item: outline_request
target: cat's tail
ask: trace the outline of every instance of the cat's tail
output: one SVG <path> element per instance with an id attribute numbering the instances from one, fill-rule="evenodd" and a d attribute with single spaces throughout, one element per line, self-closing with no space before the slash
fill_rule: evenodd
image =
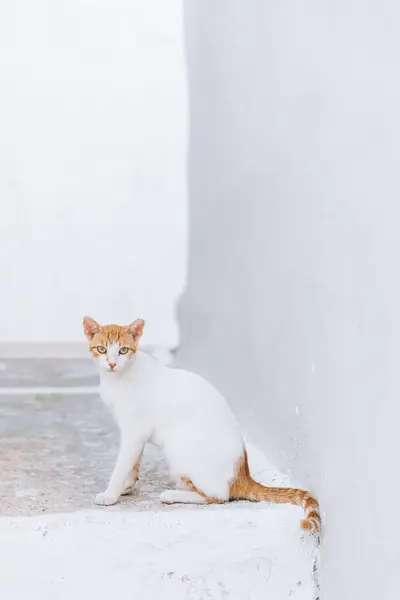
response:
<path id="1" fill-rule="evenodd" d="M 265 501 L 273 503 L 288 503 L 300 506 L 305 510 L 305 517 L 301 522 L 301 527 L 312 532 L 319 532 L 321 525 L 321 520 L 318 502 L 310 492 L 304 490 L 293 488 L 277 488 L 265 486 L 253 480 L 248 466 L 247 453 L 245 453 L 243 460 L 239 466 L 236 478 L 231 486 L 230 493 L 230 500 L 236 500 Z"/>
<path id="2" fill-rule="evenodd" d="M 251 479 L 249 483 L 247 493 L 247 499 L 253 501 L 265 501 L 273 503 L 288 503 L 300 506 L 305 510 L 305 517 L 301 522 L 301 528 L 313 531 L 319 531 L 321 522 L 318 503 L 316 499 L 308 491 L 292 488 L 280 488 L 266 487 Z"/>

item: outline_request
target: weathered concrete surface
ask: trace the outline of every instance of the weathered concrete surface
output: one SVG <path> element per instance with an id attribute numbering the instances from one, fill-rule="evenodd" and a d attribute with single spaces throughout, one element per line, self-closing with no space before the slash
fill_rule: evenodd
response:
<path id="1" fill-rule="evenodd" d="M 31 515 L 49 511 L 56 512 L 93 507 L 95 494 L 104 489 L 112 469 L 118 446 L 118 436 L 115 426 L 98 397 L 88 395 L 63 397 L 58 395 L 40 396 L 27 395 L 15 397 L 0 397 L 0 515 Z M 143 460 L 140 478 L 140 491 L 132 498 L 123 498 L 120 506 L 132 508 L 133 503 L 136 510 L 148 508 L 158 497 L 161 491 L 170 484 L 162 459 L 154 449 L 149 448 Z"/>

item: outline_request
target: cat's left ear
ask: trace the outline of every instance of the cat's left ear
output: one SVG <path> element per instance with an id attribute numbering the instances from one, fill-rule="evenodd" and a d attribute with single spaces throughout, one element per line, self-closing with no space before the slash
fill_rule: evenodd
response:
<path id="1" fill-rule="evenodd" d="M 127 327 L 127 333 L 130 334 L 134 339 L 137 343 L 142 335 L 145 322 L 143 319 L 137 319 L 129 325 Z"/>

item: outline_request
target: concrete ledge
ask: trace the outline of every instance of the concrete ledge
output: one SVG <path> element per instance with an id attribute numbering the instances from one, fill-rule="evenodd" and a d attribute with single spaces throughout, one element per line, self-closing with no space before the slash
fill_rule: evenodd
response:
<path id="1" fill-rule="evenodd" d="M 202 600 L 206 599 L 255 600 L 282 600 L 286 599 L 313 600 L 315 592 L 312 575 L 314 550 L 311 540 L 300 539 L 298 520 L 284 506 L 256 510 L 248 505 L 238 509 L 223 507 L 178 507 L 167 513 L 154 510 L 132 513 L 122 513 L 105 509 L 89 512 L 24 519 L 0 519 L 0 535 L 7 549 L 2 560 L 1 596 L 5 598 L 29 598 L 41 600 L 94 598 L 101 599 L 129 597 L 145 600 Z"/>
<path id="2" fill-rule="evenodd" d="M 6 388 L 17 387 L 29 388 L 36 387 L 92 387 L 98 385 L 99 379 L 95 366 L 90 358 L 9 358 L 5 359 L 0 359 L 0 387 Z"/>

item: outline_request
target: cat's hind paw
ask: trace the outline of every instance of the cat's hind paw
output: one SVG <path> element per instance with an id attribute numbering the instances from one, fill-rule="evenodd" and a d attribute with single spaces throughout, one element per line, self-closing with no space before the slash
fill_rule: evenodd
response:
<path id="1" fill-rule="evenodd" d="M 171 495 L 171 491 L 173 492 L 173 490 L 165 490 L 167 491 L 162 492 L 160 496 L 160 501 L 165 504 L 171 504 L 175 503 L 174 496 L 173 498 L 174 494 L 172 493 Z"/>
<path id="2" fill-rule="evenodd" d="M 108 492 L 98 493 L 95 499 L 96 504 L 100 506 L 109 506 L 114 505 L 118 501 L 118 497 L 113 496 L 107 493 Z"/>

